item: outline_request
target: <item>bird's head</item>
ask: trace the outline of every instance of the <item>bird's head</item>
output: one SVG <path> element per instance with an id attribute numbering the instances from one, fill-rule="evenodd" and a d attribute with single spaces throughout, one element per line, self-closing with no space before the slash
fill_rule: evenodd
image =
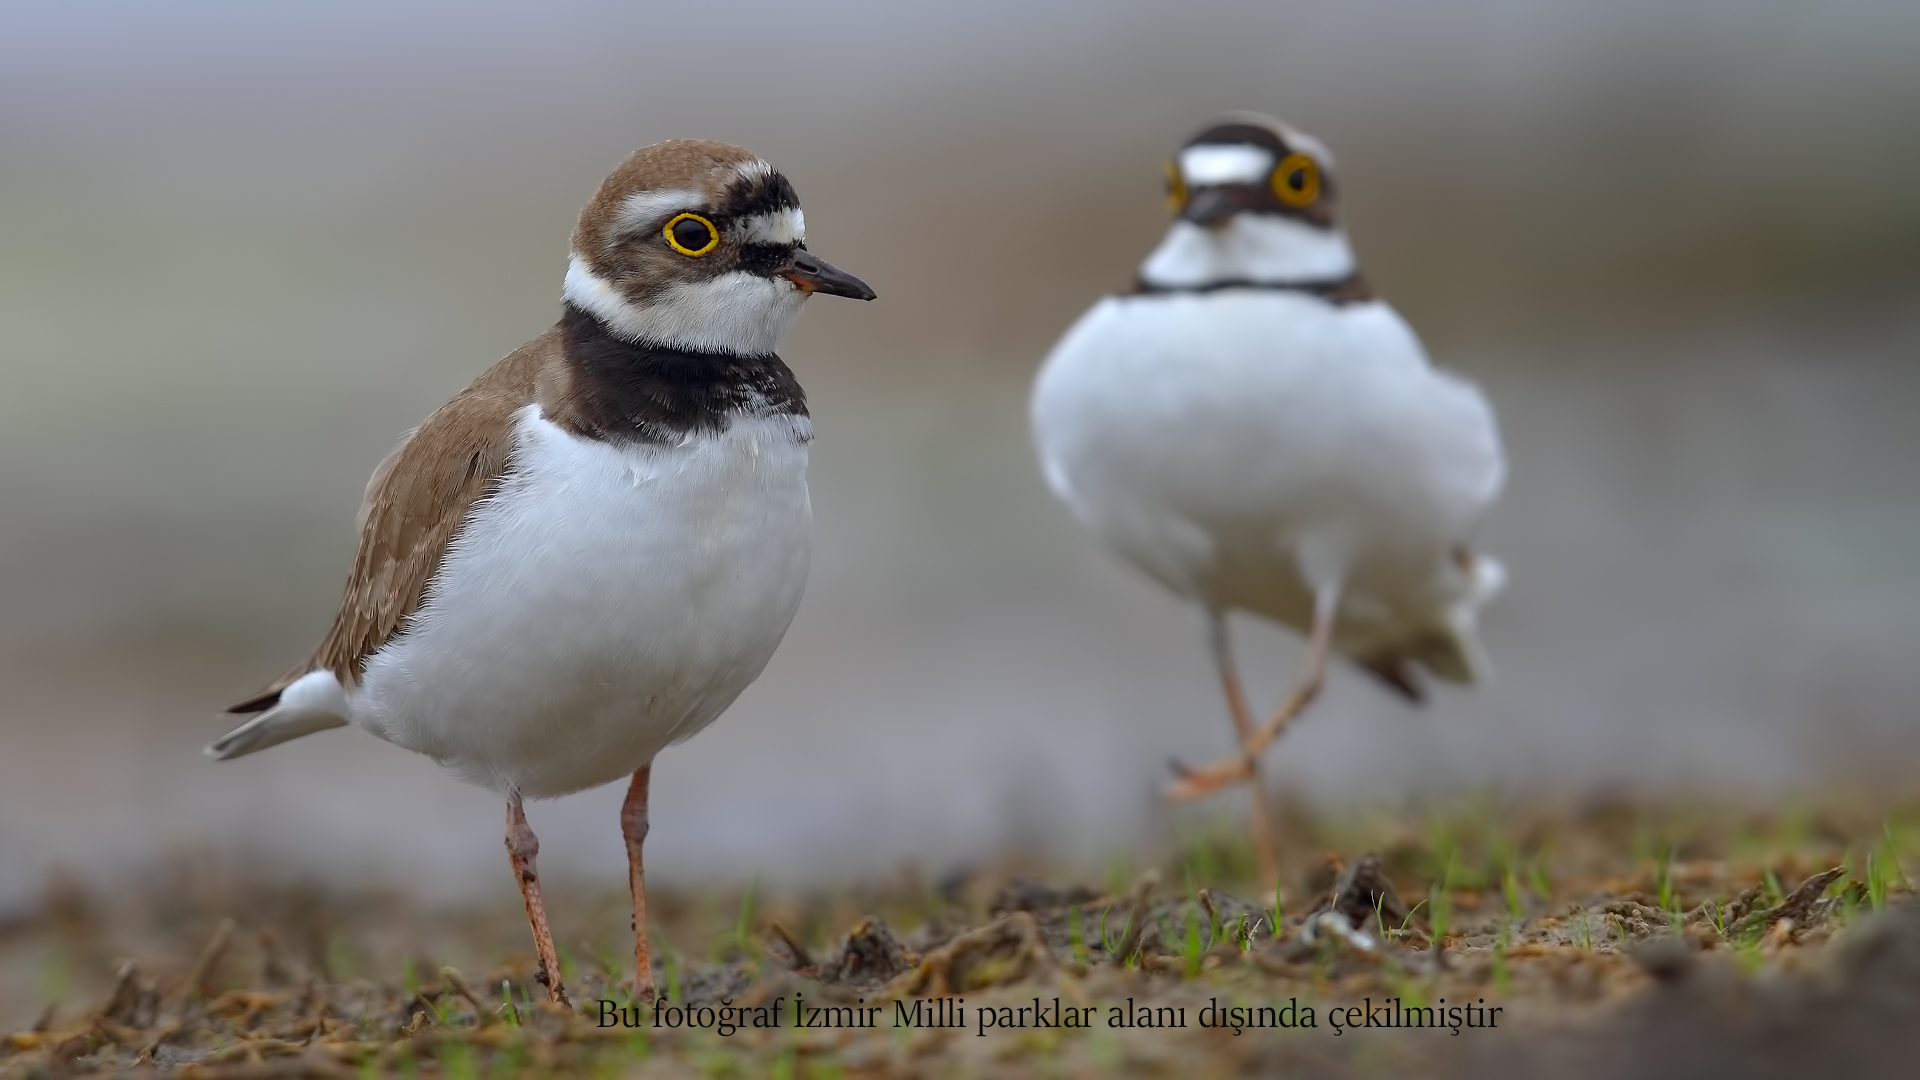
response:
<path id="1" fill-rule="evenodd" d="M 703 140 L 671 140 L 637 150 L 605 180 L 578 220 L 563 291 L 567 302 L 595 317 L 614 335 L 633 342 L 741 356 L 771 355 L 809 295 L 817 292 L 869 300 L 876 295 L 864 282 L 815 256 L 806 249 L 804 216 L 790 182 L 770 165 L 740 147 Z"/>
<path id="2" fill-rule="evenodd" d="M 1280 285 L 1339 280 L 1355 271 L 1351 250 L 1336 220 L 1332 154 L 1317 140 L 1263 114 L 1242 112 L 1221 116 L 1187 141 L 1166 165 L 1167 200 L 1176 218 L 1163 242 L 1142 266 L 1141 277 L 1148 285 L 1176 288 L 1243 282 Z"/>

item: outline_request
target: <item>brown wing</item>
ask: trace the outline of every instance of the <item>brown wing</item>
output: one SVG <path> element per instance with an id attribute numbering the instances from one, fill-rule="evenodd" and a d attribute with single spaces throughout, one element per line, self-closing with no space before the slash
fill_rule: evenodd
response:
<path id="1" fill-rule="evenodd" d="M 230 708 L 228 712 L 257 712 L 273 706 L 283 688 L 310 671 L 330 669 L 348 686 L 357 681 L 363 661 L 400 631 L 407 617 L 417 610 L 448 546 L 475 503 L 496 489 L 510 462 L 513 413 L 535 398 L 536 381 L 546 360 L 559 352 L 557 336 L 552 330 L 500 361 L 408 435 L 372 474 L 359 515 L 359 544 L 353 567 L 333 625 L 309 659 L 269 685 L 262 694 Z"/>

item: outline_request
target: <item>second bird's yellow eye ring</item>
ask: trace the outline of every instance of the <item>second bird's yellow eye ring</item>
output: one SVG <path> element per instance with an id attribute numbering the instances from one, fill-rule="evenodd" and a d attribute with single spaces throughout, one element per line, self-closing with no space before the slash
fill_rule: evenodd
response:
<path id="1" fill-rule="evenodd" d="M 663 226 L 662 234 L 670 247 L 680 254 L 691 257 L 700 257 L 712 252 L 720 243 L 720 235 L 716 226 L 706 216 L 684 211 L 671 219 Z M 705 241 L 696 247 L 675 234 L 679 227 L 688 223 L 696 223 L 705 229 Z M 698 234 L 691 229 L 681 230 L 693 234 L 687 240 L 697 238 Z"/>
<path id="2" fill-rule="evenodd" d="M 1283 203 L 1294 208 L 1303 208 L 1312 205 L 1319 197 L 1321 190 L 1321 179 L 1317 163 L 1309 156 L 1299 153 L 1292 153 L 1283 158 L 1275 168 L 1271 177 L 1271 186 L 1275 196 Z M 1298 187 L 1293 183 L 1298 177 Z"/>
<path id="3" fill-rule="evenodd" d="M 1165 165 L 1165 173 L 1167 189 L 1166 195 L 1170 212 L 1174 214 L 1182 213 L 1187 200 L 1187 191 L 1183 175 L 1176 160 L 1169 159 Z"/>

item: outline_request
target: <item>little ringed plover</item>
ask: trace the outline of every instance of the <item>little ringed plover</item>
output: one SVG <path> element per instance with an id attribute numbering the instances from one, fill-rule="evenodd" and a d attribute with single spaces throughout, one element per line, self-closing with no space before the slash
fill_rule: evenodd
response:
<path id="1" fill-rule="evenodd" d="M 675 139 L 638 150 L 610 175 L 578 219 L 558 323 L 496 364 L 409 434 L 372 474 L 359 515 L 359 546 L 337 615 L 314 653 L 231 712 L 258 714 L 207 748 L 215 759 L 237 758 L 316 731 L 351 725 L 428 756 L 507 800 L 506 842 L 551 998 L 567 1002 L 535 868 L 538 845 L 521 808 L 523 797 L 554 797 L 631 776 L 621 818 L 630 860 L 638 997 L 654 996 L 642 861 L 651 763 L 658 751 L 706 727 L 763 671 L 800 603 L 811 552 L 807 459 L 812 430 L 802 388 L 774 350 L 812 293 L 873 299 L 872 289 L 807 250 L 803 215 L 789 180 L 749 151 L 716 142 Z"/>
<path id="2" fill-rule="evenodd" d="M 1046 481 L 1082 524 L 1122 558 L 1204 610 L 1213 655 L 1239 741 L 1238 753 L 1207 768 L 1182 768 L 1169 794 L 1189 799 L 1241 781 L 1252 785 L 1254 839 L 1263 876 L 1275 880 L 1272 841 L 1257 757 L 1318 694 L 1329 654 L 1337 650 L 1410 699 L 1422 696 L 1419 668 L 1448 681 L 1472 682 L 1484 667 L 1475 614 L 1504 582 L 1500 564 L 1468 547 L 1476 524 L 1501 489 L 1506 467 L 1492 409 L 1474 385 L 1434 368 L 1410 326 L 1366 287 L 1338 219 L 1332 157 L 1320 142 L 1265 115 L 1242 113 L 1219 118 L 1190 139 L 1167 166 L 1168 194 L 1176 220 L 1142 265 L 1133 291 L 1098 301 L 1057 343 L 1038 374 L 1030 416 Z M 1225 616 L 1236 609 L 1271 618 L 1308 634 L 1307 662 L 1289 694 L 1265 724 L 1255 722 L 1237 676 Z"/>

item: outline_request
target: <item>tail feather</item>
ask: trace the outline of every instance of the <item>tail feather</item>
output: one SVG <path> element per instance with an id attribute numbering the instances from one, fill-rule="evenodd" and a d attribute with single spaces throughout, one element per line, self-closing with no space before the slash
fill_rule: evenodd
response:
<path id="1" fill-rule="evenodd" d="M 1454 683 L 1470 685 L 1483 682 L 1490 673 L 1490 666 L 1476 629 L 1469 623 L 1438 630 L 1418 642 L 1412 655 L 1438 678 Z"/>
<path id="2" fill-rule="evenodd" d="M 1416 667 L 1407 656 L 1398 654 L 1386 654 L 1359 660 L 1360 666 L 1384 685 L 1398 693 L 1411 704 L 1424 704 L 1427 698 L 1427 691 L 1418 674 Z"/>
<path id="3" fill-rule="evenodd" d="M 1418 658 L 1437 676 L 1456 683 L 1471 684 L 1485 681 L 1492 671 L 1477 630 L 1478 611 L 1503 589 L 1508 575 L 1499 561 L 1484 555 L 1466 553 L 1469 560 L 1470 589 L 1448 613 L 1447 623 L 1420 643 L 1424 648 Z"/>
<path id="4" fill-rule="evenodd" d="M 351 709 L 339 681 L 331 671 L 322 670 L 309 673 L 282 689 L 234 706 L 229 712 L 260 711 L 257 715 L 206 747 L 205 754 L 217 760 L 226 760 L 250 754 L 308 734 L 348 725 Z"/>
<path id="5" fill-rule="evenodd" d="M 231 706 L 223 711 L 228 714 L 256 714 L 269 710 L 278 704 L 285 689 L 281 688 L 268 691 Z"/>
<path id="6" fill-rule="evenodd" d="M 1469 588 L 1438 625 L 1429 625 L 1355 659 L 1367 670 L 1417 703 L 1425 696 L 1413 673 L 1417 664 L 1439 679 L 1460 684 L 1482 683 L 1489 677 L 1491 668 L 1477 630 L 1478 611 L 1502 589 L 1507 576 L 1501 563 L 1489 557 L 1462 551 L 1470 579 Z"/>

